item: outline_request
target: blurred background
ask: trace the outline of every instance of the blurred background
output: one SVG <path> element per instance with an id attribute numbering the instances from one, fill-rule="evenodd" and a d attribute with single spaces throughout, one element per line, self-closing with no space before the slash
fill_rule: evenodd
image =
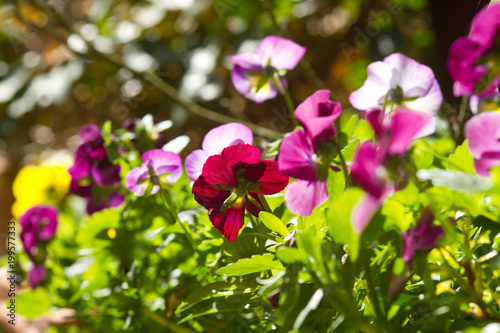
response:
<path id="1" fill-rule="evenodd" d="M 68 177 L 61 165 L 67 167 L 72 164 L 72 155 L 79 142 L 77 135 L 79 128 L 86 123 L 102 124 L 109 119 L 115 128 L 121 127 L 125 119 L 152 114 L 156 122 L 172 118 L 174 126 L 166 132 L 167 140 L 182 134 L 189 136 L 190 142 L 184 154 L 200 147 L 203 137 L 207 131 L 229 119 L 215 116 L 210 111 L 278 132 L 287 132 L 293 128 L 282 96 L 258 105 L 247 100 L 234 89 L 230 77 L 231 64 L 227 57 L 235 53 L 252 52 L 259 41 L 267 35 L 280 35 L 307 47 L 307 52 L 299 67 L 287 75 L 293 101 L 297 104 L 319 88 L 331 89 L 333 100 L 339 100 L 347 109 L 349 93 L 361 86 L 366 77 L 366 65 L 395 52 L 401 52 L 432 68 L 440 84 L 445 97 L 451 105 L 457 104 L 452 95 L 451 81 L 446 70 L 447 53 L 451 44 L 456 38 L 467 34 L 471 18 L 489 1 L 465 0 L 213 0 L 54 0 L 34 1 L 0 1 L 0 224 L 1 252 L 5 251 L 6 223 L 25 209 L 43 199 L 47 192 L 65 195 Z"/>

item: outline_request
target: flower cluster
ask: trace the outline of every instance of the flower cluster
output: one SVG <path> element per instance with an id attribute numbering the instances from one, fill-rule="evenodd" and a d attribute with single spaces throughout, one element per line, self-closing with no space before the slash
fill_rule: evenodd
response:
<path id="1" fill-rule="evenodd" d="M 41 284 L 45 280 L 47 273 L 46 269 L 43 264 L 47 256 L 45 248 L 46 243 L 55 235 L 58 223 L 57 219 L 59 212 L 54 206 L 48 205 L 38 205 L 32 207 L 23 213 L 19 219 L 22 230 L 20 237 L 25 250 L 32 262 L 33 266 L 29 274 L 29 282 L 34 289 Z"/>
<path id="2" fill-rule="evenodd" d="M 75 161 L 73 166 L 68 170 L 71 176 L 70 191 L 73 193 L 86 199 L 86 204 L 87 213 L 90 215 L 105 208 L 118 206 L 123 202 L 124 198 L 116 188 L 120 184 L 119 167 L 114 165 L 109 161 L 104 143 L 103 137 L 99 128 L 93 124 L 87 124 L 80 129 L 79 134 L 82 143 L 78 148 L 75 154 Z"/>

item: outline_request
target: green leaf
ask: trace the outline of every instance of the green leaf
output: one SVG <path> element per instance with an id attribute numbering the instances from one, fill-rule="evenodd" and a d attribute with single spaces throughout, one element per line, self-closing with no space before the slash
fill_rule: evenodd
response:
<path id="1" fill-rule="evenodd" d="M 32 319 L 38 317 L 42 315 L 48 311 L 52 305 L 51 299 L 46 289 L 41 287 L 34 290 L 29 289 L 25 292 L 18 295 L 15 303 L 16 305 L 16 311 L 18 315 L 24 316 L 28 319 Z"/>
<path id="2" fill-rule="evenodd" d="M 465 140 L 461 145 L 457 147 L 454 153 L 449 156 L 448 161 L 448 169 L 460 171 L 464 171 L 470 174 L 475 174 L 474 161 L 472 156 L 469 151 L 468 146 L 468 140 Z"/>
<path id="3" fill-rule="evenodd" d="M 306 253 L 300 249 L 291 247 L 282 246 L 276 249 L 276 256 L 283 262 L 287 264 L 291 264 L 304 262 L 307 261 L 308 257 Z"/>
<path id="4" fill-rule="evenodd" d="M 266 254 L 262 255 L 255 255 L 250 258 L 241 259 L 234 263 L 221 268 L 215 272 L 219 275 L 237 276 L 255 273 L 268 270 L 280 270 L 284 268 L 282 264 L 279 260 L 274 260 L 275 256 L 271 254 Z"/>
<path id="5" fill-rule="evenodd" d="M 351 223 L 351 213 L 353 208 L 363 195 L 363 190 L 356 188 L 348 188 L 342 195 L 336 203 L 330 208 L 326 212 L 327 219 L 329 226 L 328 230 L 334 241 L 340 244 L 345 244 L 349 245 L 351 252 L 350 258 L 354 261 L 357 259 L 359 243 L 359 235 L 354 232 Z"/>
<path id="6" fill-rule="evenodd" d="M 323 297 L 324 293 L 322 289 L 318 289 L 313 295 L 309 301 L 306 306 L 299 314 L 294 324 L 293 329 L 294 330 L 298 332 L 304 321 L 309 313 L 317 308 L 321 301 Z"/>
<path id="7" fill-rule="evenodd" d="M 491 188 L 494 184 L 488 179 L 482 178 L 482 177 L 461 171 L 437 169 L 422 169 L 417 172 L 417 178 L 422 181 L 431 181 L 434 186 L 442 186 L 454 191 L 460 192 L 471 193 L 471 194 L 483 192 Z"/>
<path id="8" fill-rule="evenodd" d="M 283 222 L 278 218 L 272 214 L 268 212 L 262 211 L 259 215 L 260 218 L 266 227 L 273 231 L 275 231 L 283 237 L 287 236 L 289 232 L 287 228 Z"/>
<path id="9" fill-rule="evenodd" d="M 330 170 L 328 177 L 328 182 L 327 189 L 329 194 L 328 201 L 328 206 L 331 206 L 334 202 L 338 200 L 345 188 L 345 177 L 343 172 L 336 172 L 332 170 Z"/>

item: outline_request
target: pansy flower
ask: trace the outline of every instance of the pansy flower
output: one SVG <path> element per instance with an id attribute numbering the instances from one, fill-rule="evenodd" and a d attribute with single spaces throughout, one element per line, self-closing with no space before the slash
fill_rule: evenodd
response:
<path id="1" fill-rule="evenodd" d="M 499 55 L 500 49 L 500 4 L 493 4 L 483 8 L 476 16 L 471 25 L 471 30 L 469 36 L 459 38 L 453 44 L 450 49 L 447 65 L 450 75 L 454 81 L 454 95 L 458 96 L 478 94 L 481 98 L 491 94 L 500 83 L 500 59 Z"/>
<path id="2" fill-rule="evenodd" d="M 351 93 L 349 100 L 353 107 L 357 109 L 369 112 L 374 109 L 381 109 L 386 113 L 397 112 L 399 106 L 415 111 L 427 116 L 430 120 L 426 127 L 422 130 L 419 136 L 425 136 L 433 133 L 435 129 L 436 114 L 440 107 L 442 102 L 442 94 L 438 83 L 431 69 L 402 54 L 396 53 L 387 57 L 382 61 L 378 61 L 373 63 L 368 66 L 368 76 L 362 87 Z"/>
<path id="3" fill-rule="evenodd" d="M 365 142 L 358 148 L 355 159 L 351 168 L 351 175 L 353 179 L 366 193 L 353 209 L 351 217 L 353 227 L 358 233 L 362 233 L 370 221 L 374 213 L 379 209 L 386 197 L 397 189 L 396 179 L 401 178 L 398 162 L 393 158 L 406 153 L 409 145 L 418 135 L 430 120 L 426 117 L 418 113 L 403 109 L 392 115 L 387 119 L 384 115 L 382 110 L 375 110 L 366 116 L 379 140 L 378 144 L 371 142 Z"/>
<path id="4" fill-rule="evenodd" d="M 182 176 L 182 164 L 180 156 L 172 152 L 165 151 L 161 149 L 153 149 L 142 154 L 143 164 L 139 167 L 130 170 L 126 177 L 125 187 L 131 190 L 138 196 L 146 196 L 157 193 L 161 188 L 174 183 Z"/>
<path id="5" fill-rule="evenodd" d="M 57 219 L 59 212 L 53 205 L 36 205 L 24 212 L 19 218 L 19 222 L 22 228 L 20 237 L 26 252 L 33 263 L 33 266 L 29 274 L 29 280 L 32 287 L 35 288 L 44 281 L 46 275 L 46 271 L 43 264 L 47 255 L 44 246 L 54 235 L 56 231 L 58 223 Z"/>
<path id="6" fill-rule="evenodd" d="M 409 267 L 415 252 L 415 251 L 432 249 L 438 240 L 444 236 L 444 231 L 442 227 L 433 225 L 434 216 L 428 207 L 424 209 L 418 221 L 416 226 L 407 230 L 402 233 L 402 258 Z"/>
<path id="7" fill-rule="evenodd" d="M 279 82 L 277 75 L 283 76 L 287 70 L 291 70 L 295 68 L 307 49 L 299 45 L 292 41 L 276 36 L 268 36 L 262 40 L 256 49 L 256 53 L 249 53 L 233 55 L 229 58 L 234 64 L 232 71 L 232 80 L 236 89 L 247 98 L 258 103 L 274 98 L 280 89 L 276 87 L 274 82 Z M 285 86 L 287 83 L 283 79 Z"/>
<path id="8" fill-rule="evenodd" d="M 253 135 L 251 130 L 247 126 L 237 123 L 228 123 L 215 128 L 209 131 L 205 136 L 202 145 L 202 149 L 195 150 L 188 155 L 185 160 L 185 164 L 186 172 L 189 178 L 194 181 L 201 175 L 203 166 L 208 157 L 213 155 L 220 154 L 224 148 L 241 143 L 246 144 L 253 144 Z"/>
<path id="9" fill-rule="evenodd" d="M 211 156 L 206 160 L 201 174 L 194 183 L 192 191 L 197 202 L 208 210 L 209 217 L 214 227 L 222 233 L 230 241 L 234 241 L 244 224 L 245 209 L 256 217 L 264 208 L 258 194 L 265 195 L 275 194 L 283 190 L 288 183 L 288 177 L 279 172 L 277 161 L 260 160 L 260 150 L 250 145 L 244 144 L 238 144 L 223 149 L 221 154 Z"/>
<path id="10" fill-rule="evenodd" d="M 474 116 L 466 123 L 464 132 L 467 139 L 470 151 L 474 159 L 474 164 L 476 172 L 481 176 L 488 177 L 490 174 L 489 170 L 493 167 L 500 165 L 500 112 L 493 111 L 489 111 Z"/>
<path id="11" fill-rule="evenodd" d="M 329 90 L 319 90 L 298 106 L 294 114 L 304 128 L 293 132 L 283 140 L 278 157 L 279 170 L 284 174 L 298 179 L 288 186 L 285 192 L 285 199 L 288 209 L 297 215 L 309 216 L 315 208 L 328 199 L 327 183 L 328 172 L 332 160 L 336 151 L 334 143 L 330 141 L 336 134 L 334 126 L 334 122 L 342 112 L 340 104 L 329 100 L 330 94 Z"/>
<path id="12" fill-rule="evenodd" d="M 119 205 L 123 202 L 123 196 L 117 191 L 116 187 L 120 184 L 119 167 L 114 165 L 109 161 L 100 128 L 93 124 L 88 124 L 81 127 L 79 132 L 79 136 L 82 141 L 75 154 L 75 160 L 74 164 L 68 171 L 72 178 L 70 184 L 70 191 L 77 195 L 85 198 L 87 202 L 87 213 L 91 215 L 97 211 L 109 207 L 115 207 Z"/>

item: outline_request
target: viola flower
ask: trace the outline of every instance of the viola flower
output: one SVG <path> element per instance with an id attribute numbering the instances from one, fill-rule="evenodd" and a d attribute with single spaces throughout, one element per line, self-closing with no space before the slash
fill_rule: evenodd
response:
<path id="1" fill-rule="evenodd" d="M 362 233 L 370 221 L 372 216 L 380 207 L 388 195 L 396 190 L 396 185 L 400 179 L 399 169 L 389 171 L 389 166 L 392 156 L 403 155 L 407 152 L 409 144 L 414 140 L 430 120 L 426 117 L 418 113 L 407 110 L 403 110 L 391 115 L 389 119 L 384 118 L 382 110 L 374 110 L 366 116 L 368 120 L 374 129 L 375 134 L 379 139 L 379 145 L 369 142 L 365 142 L 359 147 L 351 169 L 351 175 L 353 179 L 366 193 L 353 209 L 351 216 L 353 227 L 358 233 Z"/>
<path id="2" fill-rule="evenodd" d="M 472 22 L 469 36 L 458 38 L 451 47 L 447 65 L 450 75 L 454 81 L 454 92 L 455 96 L 471 95 L 477 94 L 481 97 L 485 97 L 494 91 L 500 83 L 500 62 L 498 56 L 500 49 L 500 41 L 498 37 L 500 36 L 500 4 L 493 4 L 489 6 L 486 6 L 477 14 Z"/>
<path id="3" fill-rule="evenodd" d="M 307 49 L 289 40 L 276 36 L 268 36 L 262 40 L 256 49 L 256 53 L 249 54 L 249 53 L 233 55 L 229 58 L 234 64 L 232 71 L 232 80 L 236 89 L 247 98 L 258 103 L 274 98 L 278 94 L 278 89 L 273 82 L 273 77 L 276 81 L 278 75 L 283 76 L 287 70 L 291 70 L 295 68 Z M 287 83 L 283 79 L 285 86 Z"/>
<path id="4" fill-rule="evenodd" d="M 22 230 L 20 237 L 26 252 L 30 258 L 34 261 L 39 259 L 38 243 L 41 241 L 47 241 L 55 234 L 58 224 L 57 219 L 59 212 L 54 206 L 48 205 L 37 205 L 27 210 L 20 216 L 19 220 Z"/>
<path id="5" fill-rule="evenodd" d="M 90 216 L 96 211 L 109 207 L 115 207 L 119 205 L 123 202 L 123 196 L 114 188 L 120 184 L 119 167 L 114 165 L 109 161 L 100 129 L 95 124 L 87 124 L 80 129 L 79 134 L 82 143 L 78 148 L 75 154 L 75 160 L 74 164 L 68 171 L 71 176 L 70 189 L 71 192 L 86 199 L 87 203 L 87 212 Z M 107 197 L 99 197 L 98 193 L 107 193 Z"/>
<path id="6" fill-rule="evenodd" d="M 155 124 L 152 114 L 148 114 L 141 118 L 131 118 L 125 119 L 122 125 L 133 137 L 132 142 L 141 153 L 149 149 L 146 147 L 160 149 L 168 142 L 167 136 L 162 132 L 172 127 L 173 123 L 171 120 L 166 120 Z M 149 147 L 151 144 L 151 140 L 154 147 Z"/>
<path id="7" fill-rule="evenodd" d="M 126 177 L 125 187 L 133 191 L 138 196 L 146 196 L 157 193 L 161 187 L 164 187 L 174 183 L 182 176 L 182 164 L 180 156 L 174 153 L 162 150 L 163 149 L 155 149 L 146 152 L 141 156 L 144 162 L 141 166 L 130 170 Z"/>
<path id="8" fill-rule="evenodd" d="M 490 174 L 489 170 L 493 167 L 500 165 L 500 113 L 495 111 L 491 111 L 478 114 L 471 118 L 465 125 L 465 136 L 468 140 L 469 148 L 474 160 L 475 171 L 481 176 L 488 177 Z"/>
<path id="9" fill-rule="evenodd" d="M 393 110 L 397 112 L 397 106 L 402 106 L 406 108 L 420 113 L 430 118 L 430 122 L 420 134 L 420 136 L 432 134 L 435 130 L 436 114 L 440 107 L 442 102 L 442 94 L 438 83 L 431 69 L 402 54 L 396 53 L 387 57 L 382 61 L 378 61 L 373 63 L 368 66 L 368 76 L 362 87 L 351 93 L 349 100 L 353 107 L 357 109 L 369 112 L 374 109 L 381 109 L 385 112 L 391 112 L 387 110 Z M 390 107 L 384 110 L 384 105 Z"/>
<path id="10" fill-rule="evenodd" d="M 41 284 L 42 284 L 45 279 L 47 275 L 47 271 L 44 266 L 35 264 L 31 269 L 29 273 L 28 280 L 33 289 L 35 289 Z"/>
<path id="11" fill-rule="evenodd" d="M 440 226 L 435 226 L 432 224 L 434 217 L 431 210 L 427 207 L 423 211 L 421 216 L 417 222 L 416 226 L 407 230 L 402 233 L 402 258 L 409 267 L 415 251 L 432 249 L 439 239 L 441 239 L 444 235 L 444 229 Z"/>
<path id="12" fill-rule="evenodd" d="M 194 183 L 192 191 L 197 202 L 208 210 L 209 217 L 213 225 L 218 230 L 230 241 L 234 241 L 244 224 L 245 208 L 254 216 L 258 216 L 259 212 L 264 210 L 257 191 L 264 195 L 274 194 L 283 190 L 288 183 L 288 177 L 280 173 L 277 161 L 260 160 L 260 150 L 250 145 L 241 143 L 223 149 L 221 154 L 210 156 L 205 163 L 201 174 Z"/>
<path id="13" fill-rule="evenodd" d="M 253 143 L 253 135 L 251 130 L 247 126 L 237 123 L 228 123 L 215 128 L 209 131 L 205 136 L 202 145 L 202 149 L 195 150 L 186 157 L 185 164 L 186 172 L 189 178 L 194 181 L 201 175 L 203 166 L 209 156 L 213 155 L 220 154 L 224 148 L 241 143 L 252 145 Z"/>
<path id="14" fill-rule="evenodd" d="M 334 121 L 339 117 L 342 111 L 340 104 L 329 100 L 330 94 L 329 90 L 319 90 L 298 106 L 294 114 L 305 130 L 296 130 L 286 137 L 281 144 L 278 159 L 279 170 L 284 174 L 298 179 L 290 184 L 285 191 L 285 201 L 289 210 L 298 215 L 309 216 L 313 210 L 328 199 L 327 181 L 330 165 L 336 151 L 335 146 L 331 139 L 335 137 Z"/>
<path id="15" fill-rule="evenodd" d="M 24 212 L 19 219 L 22 229 L 20 237 L 26 252 L 33 263 L 33 266 L 29 274 L 29 281 L 33 289 L 34 289 L 44 281 L 47 273 L 45 268 L 42 264 L 45 260 L 47 253 L 42 245 L 48 241 L 54 236 L 58 224 L 57 219 L 59 212 L 54 206 L 48 205 L 36 205 Z"/>

